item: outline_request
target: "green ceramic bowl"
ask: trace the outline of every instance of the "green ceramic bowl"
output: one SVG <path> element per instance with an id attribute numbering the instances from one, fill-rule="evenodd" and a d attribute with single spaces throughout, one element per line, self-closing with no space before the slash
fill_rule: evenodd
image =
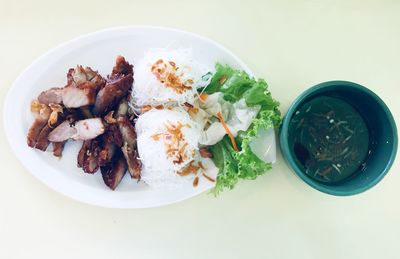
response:
<path id="1" fill-rule="evenodd" d="M 333 195 L 344 196 L 357 194 L 365 191 L 377 184 L 387 173 L 394 161 L 396 155 L 398 139 L 396 126 L 392 115 L 390 111 L 383 101 L 374 93 L 370 90 L 358 84 L 346 81 L 329 81 L 317 85 L 307 90 L 298 97 L 290 107 L 283 120 L 280 130 L 280 144 L 282 153 L 288 164 L 298 176 L 310 186 L 322 192 Z M 354 107 L 361 115 L 367 124 L 370 135 L 370 143 L 374 143 L 371 147 L 371 153 L 365 161 L 366 165 L 363 169 L 353 173 L 352 176 L 337 184 L 328 184 L 320 182 L 308 176 L 294 154 L 293 147 L 293 137 L 289 133 L 289 124 L 295 112 L 305 103 L 319 96 L 326 96 L 339 98 L 345 101 Z"/>

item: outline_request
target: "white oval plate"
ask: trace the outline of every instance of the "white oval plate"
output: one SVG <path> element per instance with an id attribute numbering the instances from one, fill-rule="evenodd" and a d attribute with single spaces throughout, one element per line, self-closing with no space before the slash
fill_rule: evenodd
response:
<path id="1" fill-rule="evenodd" d="M 192 48 L 194 56 L 202 63 L 212 68 L 217 61 L 252 73 L 242 61 L 227 49 L 214 42 L 191 33 L 171 29 L 155 27 L 119 27 L 100 31 L 79 37 L 49 51 L 34 62 L 16 79 L 9 92 L 6 99 L 4 113 L 4 123 L 8 139 L 13 150 L 26 169 L 49 187 L 67 196 L 85 203 L 106 207 L 121 208 L 140 208 L 160 206 L 184 200 L 199 194 L 211 188 L 211 184 L 206 181 L 200 182 L 199 186 L 195 188 L 190 184 L 180 189 L 169 191 L 161 191 L 151 189 L 143 183 L 138 183 L 127 174 L 115 191 L 111 191 L 104 183 L 99 172 L 93 175 L 84 174 L 81 169 L 77 168 L 76 159 L 81 143 L 70 141 L 66 144 L 62 159 L 57 159 L 49 152 L 43 152 L 29 148 L 26 143 L 26 133 L 33 120 L 33 116 L 29 110 L 31 101 L 42 91 L 51 87 L 64 86 L 66 82 L 66 74 L 69 68 L 74 67 L 78 64 L 89 66 L 98 71 L 104 76 L 110 73 L 117 55 L 122 55 L 130 62 L 134 64 L 143 55 L 144 51 L 150 48 L 180 47 L 185 48 Z"/>

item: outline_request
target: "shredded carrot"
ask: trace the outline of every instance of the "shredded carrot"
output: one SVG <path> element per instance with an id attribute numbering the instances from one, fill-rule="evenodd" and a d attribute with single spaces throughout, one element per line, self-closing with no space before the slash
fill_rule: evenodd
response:
<path id="1" fill-rule="evenodd" d="M 206 93 L 201 93 L 199 96 L 199 100 L 203 103 L 207 100 L 208 96 L 208 94 Z"/>
<path id="2" fill-rule="evenodd" d="M 221 123 L 228 135 L 232 143 L 232 145 L 235 151 L 239 151 L 237 147 L 236 142 L 233 135 L 230 131 L 222 116 L 220 112 L 219 113 L 218 111 L 217 116 Z"/>

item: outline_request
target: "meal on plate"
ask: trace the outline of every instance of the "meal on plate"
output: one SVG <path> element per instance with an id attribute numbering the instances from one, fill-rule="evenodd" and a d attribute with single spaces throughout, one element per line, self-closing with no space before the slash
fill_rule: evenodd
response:
<path id="1" fill-rule="evenodd" d="M 195 60 L 191 49 L 166 50 L 162 49 L 152 49 L 145 53 L 143 58 L 135 64 L 135 73 L 132 65 L 122 56 L 118 56 L 110 75 L 104 77 L 90 67 L 79 66 L 68 70 L 66 86 L 51 88 L 41 93 L 31 104 L 31 111 L 36 113 L 36 117 L 27 134 L 27 143 L 31 147 L 45 152 L 51 143 L 54 156 L 61 158 L 64 146 L 68 140 L 82 141 L 82 146 L 77 156 L 77 164 L 85 173 L 93 174 L 100 170 L 105 184 L 114 191 L 127 171 L 132 178 L 144 182 L 151 187 L 157 189 L 173 189 L 191 182 L 195 188 L 202 180 L 216 185 L 212 191 L 216 194 L 225 189 L 232 189 L 239 179 L 253 179 L 271 169 L 271 162 L 264 158 L 270 146 L 264 144 L 266 132 L 273 130 L 280 123 L 279 103 L 272 98 L 265 81 L 252 78 L 246 72 L 218 63 L 211 69 Z"/>

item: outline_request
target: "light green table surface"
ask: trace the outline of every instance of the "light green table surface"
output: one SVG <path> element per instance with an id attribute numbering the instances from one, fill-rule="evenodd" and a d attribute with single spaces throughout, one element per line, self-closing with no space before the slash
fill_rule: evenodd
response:
<path id="1" fill-rule="evenodd" d="M 83 204 L 60 195 L 42 184 L 25 170 L 11 151 L 2 127 L 0 134 L 1 187 L 0 192 L 0 258 L 8 259 L 15 258 L 196 258 L 351 258 L 400 258 L 400 166 L 397 160 L 387 176 L 377 186 L 363 194 L 351 197 L 331 197 L 313 190 L 295 176 L 288 168 L 280 156 L 273 170 L 255 181 L 242 182 L 234 190 L 224 193 L 217 198 L 204 194 L 177 204 L 153 209 L 123 210 L 106 209 Z M 340 79 L 358 82 L 375 91 L 387 104 L 400 125 L 400 1 L 204 1 L 49 1 L 0 1 L 0 90 L 1 118 L 5 94 L 18 74 L 36 58 L 51 48 L 80 35 L 108 27 L 126 25 L 158 25 L 187 30 L 210 38 L 233 50 L 258 76 L 266 79 L 275 98 L 280 100 L 283 114 L 294 98 L 307 88 L 322 81 Z"/>

